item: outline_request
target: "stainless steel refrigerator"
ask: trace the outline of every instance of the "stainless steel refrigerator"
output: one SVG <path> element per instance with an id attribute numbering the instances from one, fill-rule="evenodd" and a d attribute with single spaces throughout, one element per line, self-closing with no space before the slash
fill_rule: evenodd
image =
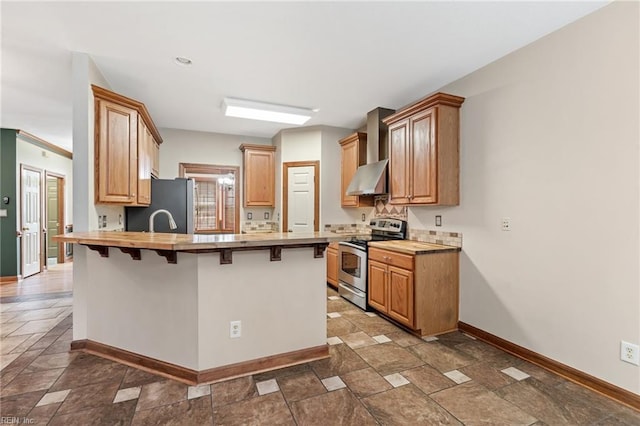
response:
<path id="1" fill-rule="evenodd" d="M 176 177 L 176 179 L 151 179 L 151 204 L 147 207 L 125 207 L 125 213 L 126 217 L 125 230 L 130 231 L 149 231 L 149 218 L 151 214 L 159 209 L 167 209 L 172 215 L 178 228 L 174 230 L 170 229 L 168 217 L 164 214 L 157 214 L 154 219 L 154 231 L 169 233 L 194 233 L 194 180 Z"/>

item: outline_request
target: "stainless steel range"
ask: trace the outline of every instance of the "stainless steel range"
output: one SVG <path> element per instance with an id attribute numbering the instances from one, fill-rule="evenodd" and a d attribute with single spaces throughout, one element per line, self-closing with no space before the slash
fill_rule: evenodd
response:
<path id="1" fill-rule="evenodd" d="M 370 220 L 371 236 L 355 238 L 350 241 L 340 242 L 338 248 L 339 270 L 339 295 L 365 310 L 367 309 L 368 271 L 367 253 L 369 241 L 397 240 L 406 238 L 407 222 L 403 220 L 390 218 L 378 218 Z"/>

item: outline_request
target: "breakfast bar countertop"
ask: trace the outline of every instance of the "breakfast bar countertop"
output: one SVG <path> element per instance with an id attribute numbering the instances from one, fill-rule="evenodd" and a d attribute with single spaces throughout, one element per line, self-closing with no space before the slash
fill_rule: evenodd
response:
<path id="1" fill-rule="evenodd" d="M 55 240 L 61 242 L 98 246 L 161 250 L 182 251 L 209 249 L 218 249 L 250 247 L 291 246 L 301 244 L 310 244 L 327 243 L 344 240 L 360 234 L 354 233 L 318 232 L 308 233 L 268 233 L 246 234 L 185 234 L 113 231 L 92 231 L 88 232 L 76 232 L 54 236 Z"/>

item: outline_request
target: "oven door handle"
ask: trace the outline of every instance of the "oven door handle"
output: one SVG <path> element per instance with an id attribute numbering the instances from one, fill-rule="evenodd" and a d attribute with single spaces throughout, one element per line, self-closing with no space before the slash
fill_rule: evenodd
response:
<path id="1" fill-rule="evenodd" d="M 366 250 L 361 246 L 347 242 L 343 241 L 338 243 L 340 244 L 338 245 L 349 247 L 358 250 L 362 252 L 366 252 Z"/>
<path id="2" fill-rule="evenodd" d="M 365 297 L 367 293 L 363 293 L 355 291 L 345 285 L 341 283 L 339 284 L 341 288 L 359 297 Z"/>

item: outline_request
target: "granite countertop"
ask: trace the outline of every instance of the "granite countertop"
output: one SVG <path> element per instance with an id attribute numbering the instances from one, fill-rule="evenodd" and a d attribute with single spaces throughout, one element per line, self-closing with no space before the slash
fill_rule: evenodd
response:
<path id="1" fill-rule="evenodd" d="M 348 233 L 321 232 L 305 233 L 280 233 L 276 232 L 251 234 L 182 234 L 114 231 L 92 231 L 63 234 L 53 237 L 54 241 L 87 245 L 147 249 L 181 251 L 204 249 L 215 249 L 228 248 L 281 246 L 305 244 L 327 243 L 346 240 L 360 234 Z"/>
<path id="2" fill-rule="evenodd" d="M 413 255 L 432 253 L 440 252 L 461 251 L 461 248 L 457 247 L 409 240 L 390 240 L 386 241 L 371 241 L 368 243 L 369 247 L 380 248 Z"/>

